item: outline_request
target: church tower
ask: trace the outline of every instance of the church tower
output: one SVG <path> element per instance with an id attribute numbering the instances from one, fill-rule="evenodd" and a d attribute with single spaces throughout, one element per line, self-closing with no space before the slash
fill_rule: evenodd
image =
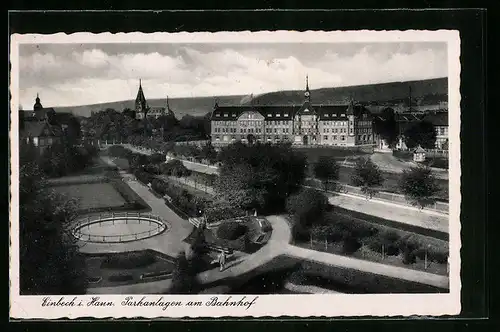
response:
<path id="1" fill-rule="evenodd" d="M 306 75 L 306 89 L 304 93 L 305 101 L 306 103 L 310 103 L 311 100 L 309 87 L 308 84 L 308 75 Z"/>
<path id="2" fill-rule="evenodd" d="M 34 106 L 33 105 L 33 109 L 34 111 L 38 110 L 43 109 L 43 107 L 40 101 L 39 95 L 37 92 L 37 95 Z"/>
<path id="3" fill-rule="evenodd" d="M 355 136 L 355 123 L 354 104 L 354 100 L 351 96 L 349 103 L 349 105 L 347 109 L 348 127 L 348 135 L 351 137 Z"/>
<path id="4" fill-rule="evenodd" d="M 147 102 L 143 92 L 141 79 L 140 81 L 139 88 L 135 102 L 135 106 L 136 118 L 138 119 L 142 119 L 146 117 L 147 109 L 148 111 Z"/>

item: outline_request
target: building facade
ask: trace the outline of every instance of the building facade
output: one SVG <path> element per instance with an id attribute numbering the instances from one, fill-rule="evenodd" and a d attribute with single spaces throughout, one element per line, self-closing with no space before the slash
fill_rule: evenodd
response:
<path id="1" fill-rule="evenodd" d="M 273 143 L 288 142 L 300 146 L 349 146 L 372 145 L 374 141 L 373 132 L 373 119 L 371 113 L 364 107 L 353 102 L 343 105 L 314 105 L 311 100 L 308 83 L 306 78 L 306 88 L 304 94 L 304 103 L 298 106 L 294 105 L 274 106 L 219 106 L 217 102 L 211 115 L 211 140 L 213 145 L 224 145 L 239 141 L 247 143 L 258 142 L 266 142 Z"/>

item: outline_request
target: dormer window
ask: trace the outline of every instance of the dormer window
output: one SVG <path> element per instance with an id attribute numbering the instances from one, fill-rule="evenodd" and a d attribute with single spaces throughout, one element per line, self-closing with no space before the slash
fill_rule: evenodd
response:
<path id="1" fill-rule="evenodd" d="M 215 116 L 217 117 L 220 117 L 220 114 L 218 113 L 217 112 Z"/>
<path id="2" fill-rule="evenodd" d="M 233 112 L 232 117 L 236 117 L 236 114 L 234 113 Z"/>
<path id="3" fill-rule="evenodd" d="M 288 115 L 288 113 L 286 113 L 285 112 L 284 117 L 287 117 Z"/>
<path id="4" fill-rule="evenodd" d="M 271 114 L 267 114 L 267 117 L 271 117 L 273 115 Z"/>
<path id="5" fill-rule="evenodd" d="M 224 117 L 228 117 L 228 114 L 226 113 L 225 112 Z"/>
<path id="6" fill-rule="evenodd" d="M 280 114 L 276 114 L 276 117 L 280 117 Z"/>
<path id="7" fill-rule="evenodd" d="M 345 117 L 346 116 L 344 112 L 343 114 L 342 112 L 341 117 Z"/>
<path id="8" fill-rule="evenodd" d="M 325 114 L 325 117 L 329 117 L 329 114 Z"/>

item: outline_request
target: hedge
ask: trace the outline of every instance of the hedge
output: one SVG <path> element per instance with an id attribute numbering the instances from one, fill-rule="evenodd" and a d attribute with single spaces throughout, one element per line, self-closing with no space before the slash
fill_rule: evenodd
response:
<path id="1" fill-rule="evenodd" d="M 222 239 L 233 241 L 246 234 L 248 228 L 244 225 L 236 222 L 223 222 L 217 229 L 217 236 Z"/>
<path id="2" fill-rule="evenodd" d="M 154 264 L 157 260 L 156 256 L 152 252 L 146 251 L 141 251 L 137 252 L 121 253 L 119 254 L 109 255 L 103 260 L 101 264 L 101 268 L 112 269 L 131 269 L 143 267 L 148 266 Z"/>
<path id="3" fill-rule="evenodd" d="M 171 203 L 183 212 L 189 216 L 198 216 L 200 210 L 205 210 L 209 203 L 208 201 L 202 198 L 195 196 L 191 194 L 186 190 L 179 186 L 170 182 L 157 178 L 152 180 L 151 184 L 151 188 L 156 192 L 164 196 L 166 195 L 171 198 Z"/>

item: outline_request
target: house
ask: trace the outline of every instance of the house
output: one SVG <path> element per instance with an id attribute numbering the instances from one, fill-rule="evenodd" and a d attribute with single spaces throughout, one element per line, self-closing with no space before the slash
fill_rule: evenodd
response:
<path id="1" fill-rule="evenodd" d="M 373 118 L 370 112 L 363 106 L 350 101 L 349 103 L 337 105 L 320 105 L 312 103 L 307 78 L 306 76 L 306 88 L 304 94 L 304 101 L 302 105 L 244 106 L 220 106 L 216 103 L 211 114 L 211 141 L 214 146 L 226 145 L 236 141 L 272 143 L 289 142 L 297 146 L 349 146 L 372 145 L 374 141 L 373 132 Z"/>
<path id="2" fill-rule="evenodd" d="M 38 93 L 37 95 L 33 110 L 27 110 L 29 111 L 21 110 L 19 112 L 19 134 L 21 143 L 32 144 L 42 150 L 55 143 L 60 141 L 63 133 L 62 126 L 56 120 L 56 114 L 53 108 L 43 108 Z"/>
<path id="3" fill-rule="evenodd" d="M 32 144 L 42 150 L 49 146 L 50 146 L 57 142 L 60 142 L 62 134 L 60 127 L 51 125 L 45 121 L 29 121 L 24 124 L 24 129 L 20 132 L 20 136 L 24 143 L 28 144 Z"/>
<path id="4" fill-rule="evenodd" d="M 413 160 L 416 162 L 421 162 L 425 161 L 426 157 L 426 151 L 420 146 L 419 146 L 414 150 L 413 155 Z"/>
<path id="5" fill-rule="evenodd" d="M 433 124 L 436 134 L 436 138 L 435 149 L 447 149 L 447 146 L 449 138 L 448 133 L 449 129 L 448 120 L 448 111 L 443 109 L 439 110 L 436 110 L 428 112 L 427 115 L 422 119 Z"/>

